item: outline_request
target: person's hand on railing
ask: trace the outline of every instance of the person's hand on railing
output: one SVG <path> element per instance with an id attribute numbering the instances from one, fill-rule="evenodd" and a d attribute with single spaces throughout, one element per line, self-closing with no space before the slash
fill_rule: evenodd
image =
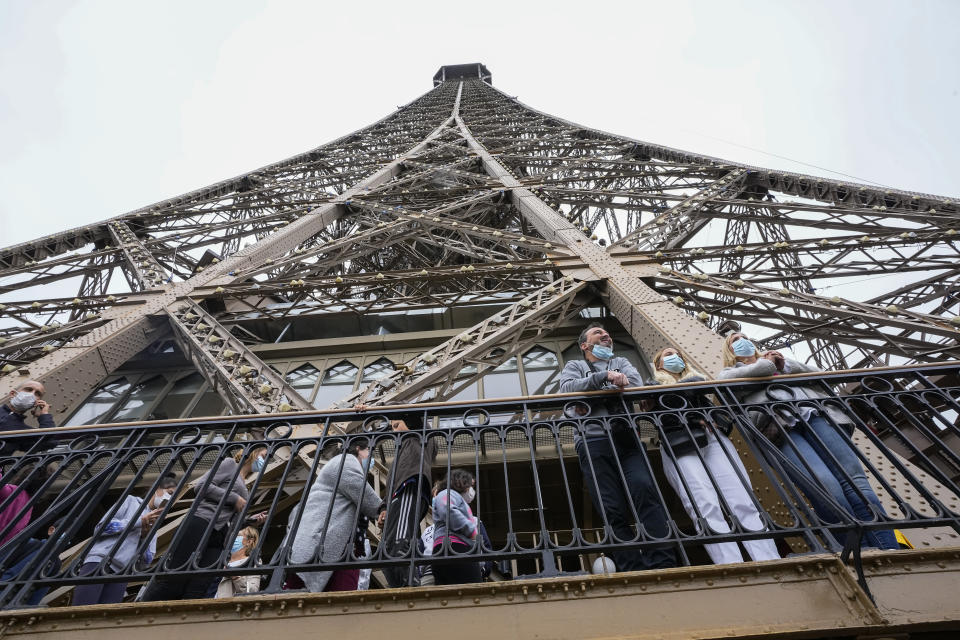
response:
<path id="1" fill-rule="evenodd" d="M 607 373 L 607 380 L 614 385 L 621 388 L 628 386 L 629 380 L 626 374 L 622 373 L 618 371 L 608 370 Z"/>
<path id="2" fill-rule="evenodd" d="M 357 412 L 363 412 L 368 408 L 366 404 L 360 403 L 354 405 L 353 409 Z"/>
<path id="3" fill-rule="evenodd" d="M 384 510 L 379 513 L 376 520 L 376 524 L 378 528 L 383 529 L 384 523 L 385 523 L 386 511 Z"/>
<path id="4" fill-rule="evenodd" d="M 780 352 L 771 350 L 772 351 L 766 351 L 761 357 L 770 361 L 773 362 L 778 371 L 783 371 L 785 364 L 785 358 Z"/>

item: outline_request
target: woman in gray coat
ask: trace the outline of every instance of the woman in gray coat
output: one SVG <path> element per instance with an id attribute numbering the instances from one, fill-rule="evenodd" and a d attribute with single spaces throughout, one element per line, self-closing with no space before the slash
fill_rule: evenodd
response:
<path id="1" fill-rule="evenodd" d="M 329 460 L 317 475 L 304 506 L 299 526 L 294 535 L 290 559 L 294 564 L 321 563 L 330 563 L 343 561 L 354 540 L 355 524 L 358 518 L 357 511 L 369 518 L 376 518 L 381 499 L 366 481 L 365 461 L 370 457 L 369 443 L 361 438 L 350 443 L 344 453 Z M 325 590 L 333 572 L 329 571 L 297 572 L 309 592 L 321 592 Z"/>
<path id="2" fill-rule="evenodd" d="M 838 426 L 853 430 L 852 418 L 828 403 L 819 408 L 813 403 L 796 404 L 796 413 L 782 410 L 767 414 L 757 411 L 749 412 L 770 424 L 755 424 L 779 449 L 792 465 L 787 471 L 804 491 L 818 515 L 827 522 L 836 522 L 838 518 L 831 505 L 820 498 L 820 494 L 809 485 L 810 475 L 826 490 L 837 504 L 860 521 L 871 522 L 886 516 L 884 509 L 868 480 L 850 439 Z M 818 372 L 817 368 L 786 358 L 777 351 L 758 352 L 754 344 L 741 333 L 733 333 L 726 337 L 722 350 L 724 368 L 719 375 L 720 379 L 775 377 L 779 375 Z M 825 399 L 826 395 L 813 385 L 778 386 L 750 391 L 738 400 L 744 403 L 761 403 L 773 401 L 794 402 Z M 879 529 L 864 531 L 865 545 L 885 549 L 898 549 L 893 531 Z"/>

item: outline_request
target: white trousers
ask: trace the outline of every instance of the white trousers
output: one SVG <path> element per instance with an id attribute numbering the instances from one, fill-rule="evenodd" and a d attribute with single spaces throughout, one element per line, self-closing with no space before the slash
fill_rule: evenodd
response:
<path id="1" fill-rule="evenodd" d="M 751 497 L 752 490 L 746 470 L 731 441 L 725 435 L 709 430 L 708 443 L 701 451 L 706 468 L 695 452 L 678 457 L 676 463 L 662 450 L 662 461 L 666 478 L 680 498 L 685 509 L 693 521 L 697 522 L 697 509 L 714 533 L 728 533 L 730 528 L 707 469 L 712 476 L 724 499 L 734 515 L 745 530 L 758 531 L 764 528 Z M 703 545 L 715 564 L 738 563 L 744 561 L 737 543 L 729 542 Z M 772 539 L 759 539 L 742 542 L 752 559 L 756 561 L 781 558 Z M 742 482 L 733 464 L 737 465 L 743 480 Z"/>

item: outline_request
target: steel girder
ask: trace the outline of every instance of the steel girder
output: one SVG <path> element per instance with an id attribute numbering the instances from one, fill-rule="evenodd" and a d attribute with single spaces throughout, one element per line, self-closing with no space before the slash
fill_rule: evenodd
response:
<path id="1" fill-rule="evenodd" d="M 425 109 L 394 114 L 375 125 L 352 135 L 351 152 L 355 154 L 358 141 L 376 137 L 374 145 L 383 149 L 411 142 L 406 153 L 392 154 L 393 159 L 382 165 L 370 164 L 364 180 L 279 229 L 231 256 L 198 264 L 189 280 L 165 284 L 160 291 L 139 293 L 130 298 L 143 303 L 134 314 L 121 306 L 104 311 L 102 325 L 61 346 L 56 350 L 19 369 L 23 375 L 41 379 L 52 389 L 56 389 L 58 404 L 69 405 L 84 397 L 110 372 L 148 345 L 157 337 L 159 328 L 154 316 L 166 317 L 166 309 L 173 303 L 190 295 L 194 288 L 211 283 L 228 283 L 235 279 L 237 272 L 294 250 L 305 238 L 309 238 L 335 223 L 345 210 L 343 203 L 362 189 L 369 189 L 389 180 L 397 173 L 403 157 L 421 150 L 451 122 L 450 114 L 456 100 L 457 88 L 441 87 L 414 102 L 424 103 Z M 183 208 L 256 187 L 257 173 L 244 176 L 240 181 L 228 181 L 158 205 L 152 213 L 142 210 L 121 218 L 130 225 L 130 219 L 137 223 L 136 228 L 144 225 L 143 217 L 176 219 Z M 236 388 L 219 383 L 211 373 L 217 369 L 216 363 L 209 362 L 201 370 L 225 397 L 229 406 L 256 405 L 260 400 L 253 395 L 242 398 L 235 397 Z M 272 167 L 286 171 L 318 153 L 311 152 Z M 196 349 L 193 356 L 211 359 L 210 353 Z M 251 360 L 258 370 L 266 370 L 257 360 Z M 327 146 L 339 148 L 347 138 Z M 405 113 L 412 122 L 403 124 Z M 432 128 L 421 134 L 428 125 Z"/>
<path id="2" fill-rule="evenodd" d="M 851 348 L 862 354 L 882 334 L 884 358 L 937 359 L 951 352 L 953 336 L 929 318 L 956 311 L 953 230 L 960 222 L 957 201 L 918 193 L 880 189 L 736 164 L 605 133 L 535 111 L 478 80 L 444 84 L 370 127 L 298 156 L 123 216 L 0 251 L 0 296 L 30 300 L 34 285 L 77 286 L 81 306 L 104 310 L 97 323 L 79 324 L 44 354 L 33 345 L 41 326 L 82 319 L 68 292 L 43 303 L 49 314 L 39 321 L 24 314 L 23 303 L 10 304 L 4 334 L 33 350 L 0 349 L 13 364 L 64 388 L 67 404 L 87 393 L 91 381 L 112 370 L 158 334 L 151 317 L 165 312 L 176 300 L 210 298 L 223 331 L 252 318 L 277 319 L 349 308 L 358 313 L 409 306 L 452 305 L 479 299 L 515 302 L 560 273 L 600 282 L 603 298 L 645 350 L 676 346 L 704 370 L 717 370 L 717 337 L 704 325 L 737 318 L 770 343 L 803 339 L 807 331 L 812 357 L 828 366 L 841 366 Z M 759 289 L 776 282 L 800 295 L 887 273 L 893 286 L 871 288 L 871 302 L 884 308 L 892 304 L 924 319 L 919 328 L 887 312 L 869 315 L 869 329 L 852 325 L 838 336 L 818 321 L 828 295 L 786 313 L 763 296 L 745 304 L 740 279 Z M 119 267 L 139 282 L 151 272 L 171 274 L 173 281 L 154 291 L 125 291 L 111 275 Z M 712 287 L 698 289 L 680 309 L 669 299 L 682 293 L 679 282 L 658 279 L 662 265 L 680 278 L 707 274 Z"/>
<path id="3" fill-rule="evenodd" d="M 501 364 L 532 346 L 536 341 L 579 313 L 592 296 L 578 296 L 587 288 L 587 283 L 577 281 L 571 276 L 565 276 L 490 317 L 408 362 L 393 372 L 350 395 L 335 406 L 347 406 L 352 403 L 363 403 L 371 406 L 443 399 L 455 394 Z M 472 373 L 463 374 L 464 367 L 472 367 Z"/>

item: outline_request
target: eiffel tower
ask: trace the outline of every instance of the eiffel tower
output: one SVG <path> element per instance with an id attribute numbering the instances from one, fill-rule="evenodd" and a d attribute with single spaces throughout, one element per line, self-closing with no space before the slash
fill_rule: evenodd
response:
<path id="1" fill-rule="evenodd" d="M 368 127 L 280 162 L 116 217 L 3 249 L 0 258 L 3 325 L 0 350 L 4 375 L 41 379 L 62 413 L 84 399 L 113 371 L 169 333 L 233 414 L 310 409 L 312 405 L 250 348 L 277 339 L 282 326 L 300 328 L 344 312 L 359 317 L 375 313 L 485 306 L 496 311 L 337 402 L 376 404 L 448 399 L 585 310 L 599 304 L 619 322 L 645 356 L 666 345 L 677 346 L 696 367 L 714 374 L 719 368 L 719 331 L 738 323 L 766 347 L 786 348 L 827 370 L 952 360 L 960 355 L 956 293 L 960 276 L 956 232 L 960 217 L 955 199 L 752 167 L 643 142 L 576 124 L 528 107 L 495 88 L 484 64 L 442 66 L 432 90 Z"/>
<path id="2" fill-rule="evenodd" d="M 740 327 L 765 348 L 790 349 L 794 357 L 835 371 L 958 360 L 960 261 L 955 243 L 960 216 L 957 199 L 856 184 L 733 163 L 598 131 L 533 109 L 497 89 L 483 63 L 441 66 L 429 91 L 371 126 L 272 165 L 113 218 L 0 250 L 0 375 L 8 387 L 28 378 L 43 381 L 60 424 L 78 425 L 217 414 L 282 414 L 287 412 L 550 393 L 560 360 L 588 319 L 601 318 L 642 369 L 659 348 L 674 346 L 696 369 L 717 374 L 723 334 Z M 956 606 L 905 589 L 909 604 L 882 587 L 884 579 L 947 580 L 956 570 L 955 535 L 946 516 L 927 529 L 910 529 L 926 552 L 869 569 L 883 599 L 873 608 L 839 559 L 792 558 L 788 570 L 804 574 L 783 606 L 797 601 L 826 612 L 808 627 L 809 610 L 800 607 L 782 630 L 839 629 L 852 620 L 879 629 L 884 602 L 897 601 L 899 624 L 956 620 Z M 698 601 L 711 611 L 726 587 L 752 589 L 765 579 L 758 601 L 776 613 L 781 566 L 772 561 L 761 568 L 715 566 Z M 649 571 L 607 588 L 576 612 L 616 623 L 617 600 L 681 586 Z M 935 496 L 949 492 L 952 452 L 941 470 L 923 464 L 909 468 Z M 171 603 L 165 613 L 179 625 L 219 618 L 199 605 Z M 759 468 L 750 468 L 753 485 L 768 511 L 777 518 L 777 494 Z M 126 622 L 79 616 L 106 636 L 140 624 L 136 608 Z M 517 581 L 513 591 L 489 592 L 501 607 L 527 600 L 529 582 Z M 120 389 L 119 377 L 163 367 L 172 352 L 181 370 L 166 377 L 143 372 Z M 857 446 L 881 468 L 893 458 L 855 435 Z M 545 636 L 565 619 L 547 615 L 533 622 Z M 363 606 L 389 612 L 400 596 L 389 595 Z M 563 599 L 587 595 L 587 587 L 562 583 Z M 507 385 L 492 381 L 519 366 L 526 373 Z M 557 594 L 557 582 L 534 587 L 543 601 Z M 260 616 L 275 605 L 263 599 L 244 614 Z M 924 402 L 932 414 L 951 399 Z M 304 483 L 310 463 L 305 467 L 289 473 Z M 686 567 L 683 580 L 693 585 L 695 567 Z M 61 623 L 37 618 L 53 634 Z M 176 412 L 156 413 L 162 398 Z M 29 630 L 31 610 L 16 618 Z M 167 401 L 189 390 L 191 401 Z M 291 615 L 290 625 L 315 623 Z M 321 369 L 308 364 L 320 351 Z M 400 635 L 418 632 L 407 622 Z M 411 599 L 400 611 L 421 606 Z"/>

